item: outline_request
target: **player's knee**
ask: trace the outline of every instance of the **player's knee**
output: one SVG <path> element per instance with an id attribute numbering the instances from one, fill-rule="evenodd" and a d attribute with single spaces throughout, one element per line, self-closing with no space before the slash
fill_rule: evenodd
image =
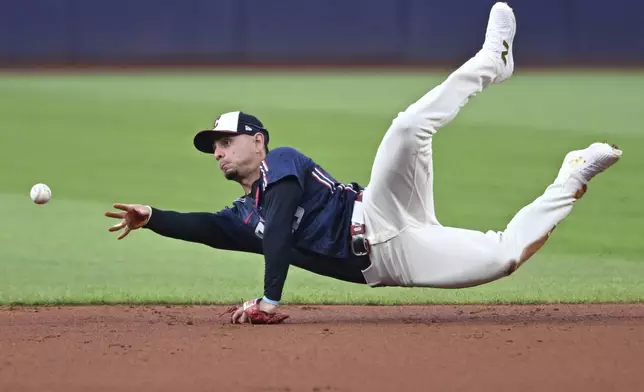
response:
<path id="1" fill-rule="evenodd" d="M 415 138 L 415 133 L 413 130 L 413 126 L 411 121 L 404 112 L 398 115 L 393 121 L 390 128 L 387 133 L 387 137 L 392 138 L 398 141 L 406 141 L 411 143 Z"/>
<path id="2" fill-rule="evenodd" d="M 501 277 L 504 276 L 508 276 L 512 274 L 517 270 L 521 263 L 517 252 L 513 251 L 512 247 L 502 242 L 495 246 L 493 251 L 488 254 L 487 260 L 488 264 L 492 270 L 496 271 L 497 276 Z"/>
<path id="3" fill-rule="evenodd" d="M 392 126 L 393 129 L 398 130 L 402 132 L 403 131 L 409 130 L 412 126 L 413 123 L 412 120 L 407 112 L 399 112 L 397 116 L 393 119 Z"/>
<path id="4" fill-rule="evenodd" d="M 507 275 L 511 275 L 513 273 L 521 266 L 535 255 L 546 243 L 552 231 L 543 236 L 524 248 L 516 250 L 513 249 L 509 252 L 504 253 L 508 256 L 503 257 L 503 264 Z"/>
<path id="5" fill-rule="evenodd" d="M 507 259 L 509 260 L 505 260 L 502 266 L 505 276 L 509 276 L 513 274 L 520 266 L 521 264 L 518 260 L 514 259 Z"/>
<path id="6" fill-rule="evenodd" d="M 421 135 L 432 135 L 437 131 L 431 126 L 431 122 L 418 112 L 412 109 L 408 109 L 398 115 L 394 121 L 396 128 L 400 130 L 406 132 L 406 134 L 411 140 Z"/>
<path id="7" fill-rule="evenodd" d="M 498 266 L 499 270 L 501 270 L 505 276 L 511 275 L 521 267 L 526 260 L 527 262 L 527 258 L 523 258 L 522 255 L 513 254 L 517 252 L 505 252 L 501 255 L 500 255 L 496 262 Z"/>
<path id="8" fill-rule="evenodd" d="M 408 108 L 406 111 L 400 112 L 396 118 L 396 121 L 400 124 L 405 128 L 412 128 L 417 126 L 422 123 L 420 115 L 415 111 Z"/>

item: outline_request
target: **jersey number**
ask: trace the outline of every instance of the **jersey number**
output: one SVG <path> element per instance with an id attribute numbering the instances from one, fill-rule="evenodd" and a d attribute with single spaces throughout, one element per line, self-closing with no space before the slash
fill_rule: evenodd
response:
<path id="1" fill-rule="evenodd" d="M 293 218 L 292 231 L 296 231 L 298 228 L 300 224 L 303 217 L 305 211 L 302 207 L 298 207 Z M 255 230 L 255 234 L 258 238 L 262 239 L 264 234 L 264 222 L 260 221 L 257 225 Z"/>

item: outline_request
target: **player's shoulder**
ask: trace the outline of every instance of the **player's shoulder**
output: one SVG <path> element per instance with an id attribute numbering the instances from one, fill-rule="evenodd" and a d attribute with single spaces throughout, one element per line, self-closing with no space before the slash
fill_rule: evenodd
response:
<path id="1" fill-rule="evenodd" d="M 269 151 L 266 157 L 267 160 L 284 159 L 310 160 L 310 158 L 297 149 L 293 147 L 287 146 L 281 146 L 276 148 Z"/>
<path id="2" fill-rule="evenodd" d="M 305 179 L 309 173 L 313 170 L 314 164 L 312 160 L 300 151 L 292 147 L 278 147 L 269 151 L 266 157 L 259 167 L 262 173 L 264 190 L 269 185 L 286 177 L 293 176 L 299 180 L 301 186 L 304 186 Z"/>
<path id="3" fill-rule="evenodd" d="M 235 199 L 228 205 L 223 208 L 217 212 L 217 214 L 227 216 L 240 216 L 245 215 L 252 209 L 253 205 L 252 201 L 249 201 L 247 195 L 243 195 Z"/>
<path id="4" fill-rule="evenodd" d="M 291 171 L 298 171 L 303 169 L 305 170 L 313 165 L 313 160 L 295 148 L 291 147 L 277 147 L 277 148 L 270 150 L 262 163 L 262 169 L 267 172 L 284 171 L 282 170 Z"/>

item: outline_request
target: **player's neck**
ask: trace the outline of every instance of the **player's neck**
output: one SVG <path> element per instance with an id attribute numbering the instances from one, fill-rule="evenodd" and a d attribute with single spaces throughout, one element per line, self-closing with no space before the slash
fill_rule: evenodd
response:
<path id="1" fill-rule="evenodd" d="M 238 182 L 242 187 L 244 191 L 244 194 L 249 194 L 251 191 L 253 185 L 260 177 L 260 172 L 259 167 L 257 170 L 248 176 L 239 180 Z"/>

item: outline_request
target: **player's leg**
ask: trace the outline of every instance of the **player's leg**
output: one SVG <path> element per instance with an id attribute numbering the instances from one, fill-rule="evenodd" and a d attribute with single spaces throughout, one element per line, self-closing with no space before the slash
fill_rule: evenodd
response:
<path id="1" fill-rule="evenodd" d="M 469 287 L 492 281 L 511 274 L 542 247 L 554 229 L 571 211 L 576 200 L 583 196 L 591 179 L 617 162 L 623 152 L 604 143 L 595 143 L 586 149 L 569 153 L 555 181 L 547 187 L 542 195 L 519 211 L 502 232 L 489 231 L 485 233 L 478 231 L 429 225 L 410 229 L 388 242 L 372 247 L 373 258 L 378 261 L 366 275 L 371 284 L 381 283 L 405 286 L 455 288 Z"/>
<path id="2" fill-rule="evenodd" d="M 473 57 L 449 75 L 444 82 L 434 88 L 398 115 L 393 121 L 382 141 L 376 155 L 364 200 L 369 239 L 374 244 L 390 239 L 408 227 L 427 224 L 438 224 L 434 211 L 432 181 L 432 138 L 435 133 L 451 121 L 471 98 L 493 83 L 499 83 L 509 78 L 513 71 L 512 45 L 516 27 L 513 11 L 504 3 L 497 3 L 490 12 L 486 36 L 482 49 Z"/>

